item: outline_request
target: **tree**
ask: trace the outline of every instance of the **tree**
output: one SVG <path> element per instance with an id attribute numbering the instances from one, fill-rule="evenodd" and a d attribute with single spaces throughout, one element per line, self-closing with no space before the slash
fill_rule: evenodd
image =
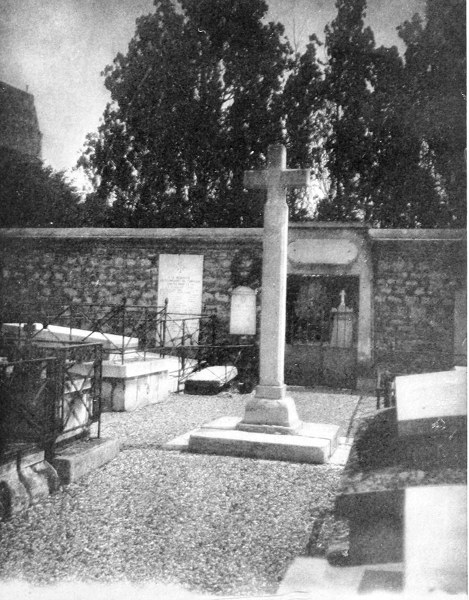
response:
<path id="1" fill-rule="evenodd" d="M 361 184 L 371 165 L 370 139 L 368 134 L 367 117 L 372 94 L 373 58 L 375 47 L 374 37 L 370 28 L 364 26 L 366 0 L 337 0 L 336 5 L 338 12 L 331 24 L 326 26 L 326 52 L 328 61 L 325 72 L 324 87 L 324 96 L 332 107 L 331 122 L 331 131 L 326 141 L 325 146 L 328 158 L 327 165 L 331 181 L 331 199 L 321 207 L 322 217 L 335 220 L 360 219 L 363 200 L 361 192 Z"/>
<path id="2" fill-rule="evenodd" d="M 309 193 L 310 206 L 301 206 L 302 193 L 298 191 L 289 192 L 291 219 L 303 220 L 307 217 L 311 218 L 314 207 L 320 199 L 329 193 L 329 173 L 327 167 L 327 155 L 325 149 L 325 142 L 331 134 L 331 105 L 324 96 L 324 84 L 322 66 L 317 57 L 317 51 L 320 41 L 312 35 L 303 55 L 296 54 L 295 60 L 282 94 L 282 112 L 285 123 L 287 154 L 291 168 L 310 168 L 312 176 L 312 189 Z"/>
<path id="3" fill-rule="evenodd" d="M 277 99 L 281 92 L 284 75 L 291 62 L 291 48 L 283 37 L 283 26 L 262 21 L 268 6 L 261 0 L 157 0 L 154 13 L 140 18 L 126 56 L 119 54 L 105 72 L 105 84 L 112 97 L 97 135 L 90 136 L 80 163 L 94 181 L 96 191 L 90 201 L 104 210 L 108 224 L 115 225 L 117 217 L 130 226 L 251 226 L 260 224 L 262 216 L 262 194 L 243 191 L 243 170 L 263 166 L 265 147 L 281 138 L 281 125 Z M 105 208 L 111 198 L 112 208 Z"/>
<path id="4" fill-rule="evenodd" d="M 465 157 L 466 141 L 466 9 L 464 0 L 427 0 L 426 23 L 417 15 L 409 22 L 405 22 L 398 30 L 407 47 L 405 56 L 406 92 L 410 100 L 406 112 L 406 125 L 420 141 L 428 169 L 434 174 L 447 216 L 447 225 L 466 226 L 466 161 Z"/>
<path id="5" fill-rule="evenodd" d="M 44 166 L 40 160 L 20 153 L 10 148 L 0 147 L 0 227 L 62 227 L 79 226 L 81 222 L 81 214 L 80 197 L 66 180 L 63 173 L 54 171 L 51 167 Z"/>
<path id="6" fill-rule="evenodd" d="M 395 48 L 376 48 L 371 30 L 364 26 L 366 0 L 337 0 L 338 16 L 326 29 L 326 47 L 328 60 L 324 80 L 324 96 L 333 107 L 330 135 L 326 139 L 327 168 L 331 181 L 330 195 L 319 205 L 318 217 L 329 220 L 360 220 L 379 227 L 430 227 L 462 224 L 461 215 L 452 205 L 447 181 L 459 181 L 454 187 L 462 188 L 462 180 L 456 178 L 455 171 L 465 176 L 465 169 L 461 166 L 465 136 L 464 101 L 460 85 L 465 79 L 465 57 L 453 64 L 446 56 L 442 36 L 435 33 L 438 29 L 432 21 L 437 21 L 450 33 L 452 24 L 462 17 L 445 4 L 444 12 L 435 9 L 440 0 L 429 0 L 428 21 L 424 29 L 418 16 L 401 28 L 401 35 L 408 45 L 404 63 Z M 457 95 L 458 110 L 449 110 L 450 117 L 437 114 L 445 102 L 434 71 L 441 73 L 439 77 L 458 81 Z M 466 57 L 460 35 L 451 40 L 452 53 L 457 46 L 461 56 Z M 448 144 L 459 149 L 459 161 L 448 159 L 455 154 L 447 151 Z"/>

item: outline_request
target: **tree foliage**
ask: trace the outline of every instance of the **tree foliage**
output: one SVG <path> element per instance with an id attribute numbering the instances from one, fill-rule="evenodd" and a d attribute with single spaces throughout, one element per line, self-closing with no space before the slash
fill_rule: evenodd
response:
<path id="1" fill-rule="evenodd" d="M 283 141 L 287 146 L 289 167 L 311 167 L 317 203 L 316 219 L 362 221 L 377 227 L 465 226 L 466 169 L 465 158 L 466 122 L 465 0 L 427 0 L 426 21 L 417 16 L 397 29 L 407 48 L 403 58 L 395 48 L 376 47 L 372 30 L 366 26 L 366 0 L 336 0 L 337 16 L 325 29 L 325 63 L 319 59 L 321 42 L 313 35 L 303 53 L 293 53 L 280 24 L 264 23 L 268 5 L 262 0 L 155 0 L 155 12 L 138 20 L 136 33 L 125 56 L 120 53 L 105 71 L 105 84 L 112 96 L 97 134 L 90 135 L 80 163 L 93 181 L 95 192 L 88 197 L 85 210 L 85 223 L 104 226 L 261 226 L 263 193 L 243 190 L 243 170 L 265 167 L 265 152 L 270 142 Z M 299 191 L 289 192 L 290 218 L 298 220 L 311 218 L 310 199 Z"/>
<path id="2" fill-rule="evenodd" d="M 327 165 L 331 180 L 331 192 L 319 206 L 318 216 L 330 220 L 362 220 L 374 226 L 389 227 L 464 226 L 465 180 L 466 176 L 464 157 L 465 131 L 465 48 L 463 42 L 465 30 L 464 4 L 458 0 L 448 3 L 438 0 L 428 0 L 427 21 L 425 27 L 418 16 L 400 28 L 400 34 L 407 46 L 404 62 L 399 56 L 396 48 L 376 48 L 371 30 L 364 25 L 366 0 L 337 0 L 337 18 L 326 29 L 326 46 L 328 59 L 324 81 L 324 96 L 334 107 L 331 123 L 331 133 L 326 142 Z"/>
<path id="3" fill-rule="evenodd" d="M 98 134 L 89 138 L 81 163 L 94 178 L 97 194 L 91 199 L 95 206 L 102 206 L 110 196 L 114 199 L 111 220 L 125 215 L 128 224 L 134 226 L 242 226 L 259 224 L 262 210 L 262 196 L 243 191 L 243 170 L 263 165 L 265 148 L 281 136 L 280 119 L 275 116 L 276 98 L 281 92 L 283 75 L 289 63 L 291 52 L 281 25 L 261 22 L 268 8 L 264 0 L 180 0 L 177 5 L 169 0 L 155 1 L 155 13 L 138 19 L 136 33 L 125 56 L 119 54 L 105 72 L 105 84 L 112 96 L 112 102 L 107 108 Z"/>
<path id="4" fill-rule="evenodd" d="M 81 214 L 80 197 L 65 179 L 64 174 L 42 164 L 40 160 L 20 153 L 10 148 L 0 147 L 0 227 L 67 227 L 81 225 Z"/>

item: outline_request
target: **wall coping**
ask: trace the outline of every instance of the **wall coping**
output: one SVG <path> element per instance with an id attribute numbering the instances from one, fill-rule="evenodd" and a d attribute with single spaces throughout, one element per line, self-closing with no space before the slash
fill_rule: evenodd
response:
<path id="1" fill-rule="evenodd" d="M 54 239 L 99 240 L 103 239 L 126 240 L 130 239 L 153 240 L 181 239 L 192 240 L 202 240 L 226 242 L 226 241 L 261 240 L 263 229 L 259 228 L 151 228 L 8 228 L 0 228 L 0 239 Z"/>
<path id="2" fill-rule="evenodd" d="M 370 229 L 368 233 L 371 239 L 378 242 L 391 241 L 466 241 L 466 229 Z"/>
<path id="3" fill-rule="evenodd" d="M 0 228 L 0 239 L 44 239 L 67 240 L 130 240 L 134 239 L 159 241 L 164 240 L 181 239 L 189 241 L 234 242 L 257 240 L 262 240 L 263 228 L 122 228 Z M 359 229 L 367 232 L 372 241 L 380 242 L 389 241 L 466 241 L 466 229 L 372 229 L 361 223 L 346 223 L 308 222 L 306 223 L 290 223 L 289 229 L 327 229 L 354 230 Z"/>

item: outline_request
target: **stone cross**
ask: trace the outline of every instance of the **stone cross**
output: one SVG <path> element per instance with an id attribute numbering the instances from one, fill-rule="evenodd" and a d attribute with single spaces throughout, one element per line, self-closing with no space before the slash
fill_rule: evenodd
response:
<path id="1" fill-rule="evenodd" d="M 286 201 L 286 188 L 297 188 L 309 186 L 309 169 L 286 169 L 286 148 L 282 145 L 273 145 L 268 148 L 268 163 L 266 171 L 245 171 L 244 182 L 245 187 L 256 189 L 267 189 L 267 200 L 264 211 L 262 286 L 262 303 L 260 334 L 260 380 L 255 396 L 247 403 L 244 417 L 238 425 L 239 429 L 253 431 L 292 432 L 301 426 L 293 399 L 286 396 L 286 387 L 284 383 L 284 363 L 286 311 L 287 252 L 288 240 L 288 207 Z"/>

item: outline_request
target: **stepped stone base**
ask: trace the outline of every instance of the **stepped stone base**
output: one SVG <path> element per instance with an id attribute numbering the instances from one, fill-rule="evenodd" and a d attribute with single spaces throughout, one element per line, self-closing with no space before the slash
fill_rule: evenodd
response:
<path id="1" fill-rule="evenodd" d="M 241 419 L 234 417 L 223 417 L 205 425 L 191 433 L 189 440 L 189 451 L 196 453 L 224 455 L 317 464 L 322 464 L 328 462 L 338 443 L 339 426 L 323 424 L 304 423 L 297 433 L 288 435 L 242 431 L 236 428 Z"/>

